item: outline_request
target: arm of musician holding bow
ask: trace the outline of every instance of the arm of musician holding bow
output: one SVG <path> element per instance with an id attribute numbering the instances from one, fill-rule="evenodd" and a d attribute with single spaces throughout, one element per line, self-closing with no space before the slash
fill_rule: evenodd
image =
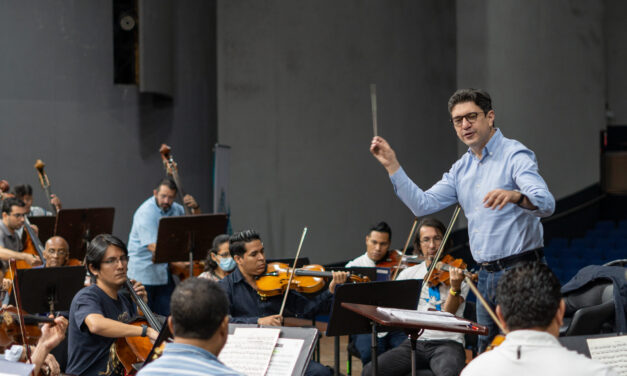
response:
<path id="1" fill-rule="evenodd" d="M 450 288 L 449 293 L 444 305 L 443 310 L 447 312 L 451 313 L 455 315 L 460 305 L 464 299 L 462 291 L 462 283 L 464 280 L 464 275 L 461 269 L 452 267 L 449 273 L 450 279 Z"/>
<path id="2" fill-rule="evenodd" d="M 0 260 L 8 260 L 12 259 L 26 261 L 29 265 L 34 266 L 41 265 L 42 263 L 38 256 L 27 253 L 13 251 L 9 249 L 5 248 L 0 244 Z"/>
<path id="3" fill-rule="evenodd" d="M 39 375 L 40 369 L 48 371 L 41 373 L 45 375 L 60 375 L 60 367 L 54 356 L 49 353 L 62 342 L 65 337 L 68 321 L 64 317 L 60 316 L 54 319 L 54 327 L 49 324 L 44 324 L 41 329 L 42 334 L 31 356 L 31 362 L 36 366 L 32 374 Z"/>

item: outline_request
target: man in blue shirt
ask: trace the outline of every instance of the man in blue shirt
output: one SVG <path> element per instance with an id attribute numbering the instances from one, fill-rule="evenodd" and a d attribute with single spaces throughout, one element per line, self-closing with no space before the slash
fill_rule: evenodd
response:
<path id="1" fill-rule="evenodd" d="M 228 335 L 228 300 L 223 290 L 216 282 L 200 278 L 189 278 L 177 286 L 172 295 L 171 304 L 171 315 L 168 319 L 167 323 L 174 336 L 174 341 L 167 344 L 161 357 L 141 369 L 137 376 L 180 375 L 242 375 L 220 362 L 217 357 L 227 341 Z"/>
<path id="2" fill-rule="evenodd" d="M 159 219 L 163 217 L 184 215 L 184 207 L 174 201 L 177 191 L 176 185 L 171 179 L 167 178 L 159 183 L 152 196 L 142 203 L 135 213 L 128 243 L 129 258 L 128 271 L 129 277 L 141 282 L 146 288 L 149 298 L 149 306 L 154 312 L 165 316 L 169 316 L 169 301 L 174 285 L 166 263 L 153 264 L 158 231 Z M 184 199 L 184 204 L 191 208 L 193 214 L 199 214 L 200 210 L 198 205 L 192 196 L 186 195 Z"/>
<path id="3" fill-rule="evenodd" d="M 480 268 L 478 288 L 490 304 L 495 307 L 495 286 L 503 271 L 521 262 L 543 260 L 543 230 L 539 219 L 554 213 L 555 201 L 546 184 L 540 175 L 534 153 L 518 141 L 505 138 L 494 125 L 495 115 L 489 94 L 481 90 L 471 89 L 461 89 L 451 96 L 448 105 L 452 123 L 458 138 L 470 148 L 436 184 L 426 191 L 421 189 L 406 175 L 389 144 L 382 137 L 374 137 L 369 150 L 388 172 L 396 193 L 416 216 L 424 216 L 441 210 L 456 203 L 460 204 L 468 220 L 468 229 L 471 251 Z M 479 350 L 483 350 L 498 330 L 483 306 L 477 305 L 477 322 L 490 327 L 490 335 L 479 337 Z"/>

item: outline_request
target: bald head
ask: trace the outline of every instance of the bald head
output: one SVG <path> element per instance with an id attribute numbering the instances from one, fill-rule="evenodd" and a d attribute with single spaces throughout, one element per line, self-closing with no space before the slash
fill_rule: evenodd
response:
<path id="1" fill-rule="evenodd" d="M 54 236 L 46 241 L 43 255 L 46 261 L 46 267 L 56 267 L 65 265 L 67 261 L 69 253 L 69 248 L 68 244 L 65 239 L 59 236 Z"/>

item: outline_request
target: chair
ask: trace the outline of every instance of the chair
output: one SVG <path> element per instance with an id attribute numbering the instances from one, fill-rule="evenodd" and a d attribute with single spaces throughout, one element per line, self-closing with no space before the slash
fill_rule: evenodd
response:
<path id="1" fill-rule="evenodd" d="M 564 324 L 560 329 L 560 336 L 586 335 L 612 332 L 614 328 L 615 305 L 613 294 L 613 286 L 612 282 L 603 281 L 592 283 L 583 288 L 565 295 L 566 310 L 564 320 Z"/>

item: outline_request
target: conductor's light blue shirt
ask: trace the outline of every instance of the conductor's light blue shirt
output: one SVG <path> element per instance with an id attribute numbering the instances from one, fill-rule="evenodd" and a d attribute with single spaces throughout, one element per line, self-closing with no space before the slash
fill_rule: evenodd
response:
<path id="1" fill-rule="evenodd" d="M 545 182 L 538 172 L 538 167 L 534 153 L 518 141 L 506 139 L 498 128 L 484 148 L 480 160 L 470 149 L 460 159 L 456 161 L 448 172 L 444 173 L 442 179 L 425 192 L 419 188 L 401 168 L 390 177 L 397 195 L 416 216 L 425 216 L 441 210 L 456 203 L 460 204 L 468 220 L 468 228 L 471 252 L 475 260 L 480 263 L 499 259 L 543 246 L 543 229 L 539 218 L 551 215 L 555 209 L 555 201 Z M 502 210 L 485 208 L 483 200 L 487 193 L 495 189 L 518 190 L 538 209 L 528 210 L 511 203 L 506 204 Z"/>
<path id="2" fill-rule="evenodd" d="M 184 210 L 183 206 L 177 203 L 173 203 L 169 210 L 163 211 L 156 203 L 156 197 L 152 196 L 140 205 L 133 217 L 133 223 L 129 237 L 128 246 L 129 255 L 128 272 L 129 278 L 139 281 L 145 285 L 165 285 L 168 281 L 167 269 L 168 265 L 164 263 L 153 264 L 152 259 L 152 253 L 147 249 L 148 245 L 157 241 L 159 220 L 163 217 L 176 216 L 184 215 Z"/>

